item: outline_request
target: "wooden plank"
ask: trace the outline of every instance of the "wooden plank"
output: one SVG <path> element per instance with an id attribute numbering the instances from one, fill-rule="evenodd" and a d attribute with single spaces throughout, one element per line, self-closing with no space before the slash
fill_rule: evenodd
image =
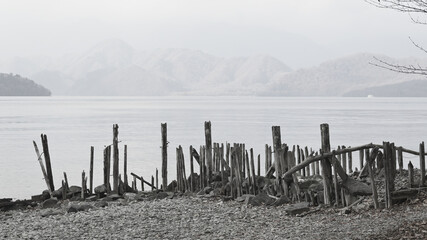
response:
<path id="1" fill-rule="evenodd" d="M 143 177 L 139 176 L 134 173 L 131 172 L 131 175 L 142 182 L 155 189 L 157 188 L 152 184 L 146 181 L 146 179 L 145 181 Z"/>
<path id="2" fill-rule="evenodd" d="M 379 148 L 377 147 L 376 147 L 372 149 L 370 154 L 370 158 L 367 162 L 369 175 L 371 180 L 372 194 L 373 192 L 372 198 L 373 196 L 374 205 L 375 209 L 378 209 L 379 207 L 378 197 L 377 190 L 375 182 L 375 178 L 373 168 L 373 163 L 375 159 L 377 156 Z"/>
<path id="3" fill-rule="evenodd" d="M 38 160 L 38 161 L 40 165 L 45 182 L 47 186 L 47 188 L 50 194 L 52 193 L 52 191 L 51 186 L 49 182 L 49 178 L 48 176 L 42 160 L 41 155 L 39 152 L 39 150 L 35 141 L 33 141 L 33 143 Z"/>

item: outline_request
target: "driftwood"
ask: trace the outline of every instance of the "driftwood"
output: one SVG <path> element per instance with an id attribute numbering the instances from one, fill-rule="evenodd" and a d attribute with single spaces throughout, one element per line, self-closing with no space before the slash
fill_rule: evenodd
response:
<path id="1" fill-rule="evenodd" d="M 153 188 L 153 189 L 157 189 L 153 184 L 148 182 L 141 177 L 133 173 L 131 173 L 132 176 L 144 183 Z"/>
<path id="2" fill-rule="evenodd" d="M 43 174 L 43 176 L 45 180 L 48 190 L 51 195 L 52 192 L 51 185 L 50 185 L 48 176 L 47 175 L 46 170 L 43 163 L 41 156 L 41 153 L 40 155 L 39 150 L 35 141 L 33 141 L 33 143 L 38 160 Z"/>

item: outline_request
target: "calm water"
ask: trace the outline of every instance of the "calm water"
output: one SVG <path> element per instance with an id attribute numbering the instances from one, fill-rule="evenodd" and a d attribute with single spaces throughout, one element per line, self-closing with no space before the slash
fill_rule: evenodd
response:
<path id="1" fill-rule="evenodd" d="M 271 125 L 281 125 L 282 141 L 291 145 L 296 144 L 312 147 L 317 150 L 320 145 L 320 134 L 319 125 L 326 122 L 330 124 L 331 146 L 344 145 L 356 146 L 372 142 L 379 143 L 385 140 L 416 150 L 420 142 L 425 140 L 427 135 L 427 98 L 269 98 L 247 97 L 36 97 L 2 97 L 0 101 L 0 148 L 2 156 L 0 163 L 0 197 L 27 198 L 39 193 L 46 188 L 31 140 L 36 140 L 41 149 L 40 133 L 48 134 L 55 186 L 59 187 L 64 171 L 67 172 L 70 184 L 80 186 L 82 170 L 88 172 L 89 164 L 90 145 L 95 147 L 94 186 L 102 184 L 102 151 L 104 146 L 112 143 L 112 124 L 119 124 L 120 155 L 122 160 L 124 143 L 128 145 L 128 172 L 134 172 L 147 178 L 154 174 L 156 168 L 161 168 L 161 145 L 160 123 L 168 122 L 169 160 L 169 179 L 175 176 L 175 148 L 180 145 L 188 152 L 189 144 L 198 147 L 204 142 L 204 121 L 208 120 L 212 122 L 213 142 L 244 142 L 264 159 L 264 144 L 271 144 Z M 405 160 L 405 164 L 411 160 L 418 166 L 417 157 L 408 156 Z M 354 166 L 359 166 L 355 157 Z"/>

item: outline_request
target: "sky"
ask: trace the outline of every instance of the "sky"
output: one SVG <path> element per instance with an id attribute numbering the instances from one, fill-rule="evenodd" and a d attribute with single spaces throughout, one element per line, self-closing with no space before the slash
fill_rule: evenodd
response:
<path id="1" fill-rule="evenodd" d="M 58 57 L 68 54 L 76 55 L 85 51 L 102 41 L 109 39 L 121 39 L 140 51 L 161 48 L 184 48 L 200 50 L 217 56 L 228 57 L 267 54 L 279 59 L 289 66 L 296 68 L 314 66 L 324 61 L 361 52 L 383 54 L 393 57 L 424 57 L 424 53 L 414 47 L 409 40 L 409 36 L 422 45 L 427 37 L 426 26 L 413 24 L 408 14 L 377 8 L 361 0 L 311 0 L 299 1 L 277 0 L 157 0 L 150 1 L 140 0 L 113 1 L 109 0 L 75 0 L 71 1 L 57 0 L 0 0 L 0 29 L 2 29 L 0 44 L 0 59 L 9 59 L 14 57 L 45 56 Z"/>

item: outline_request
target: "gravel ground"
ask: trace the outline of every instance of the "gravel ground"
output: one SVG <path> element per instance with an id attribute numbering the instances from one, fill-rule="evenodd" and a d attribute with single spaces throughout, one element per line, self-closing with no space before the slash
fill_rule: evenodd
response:
<path id="1" fill-rule="evenodd" d="M 406 237 L 414 239 L 427 239 L 427 199 L 422 199 L 413 204 L 404 204 L 396 207 L 391 210 L 367 210 L 357 213 L 344 214 L 339 210 L 331 208 L 326 208 L 304 217 L 289 216 L 284 213 L 283 206 L 277 207 L 249 207 L 234 201 L 224 202 L 219 199 L 210 199 L 187 196 L 179 198 L 137 202 L 133 201 L 128 202 L 124 200 L 112 202 L 106 208 L 94 208 L 87 211 L 72 213 L 67 213 L 66 208 L 70 203 L 64 202 L 61 208 L 55 209 L 42 209 L 38 208 L 4 212 L 0 212 L 0 238 L 5 239 L 398 239 Z M 55 212 L 59 215 L 41 217 L 47 211 Z"/>

